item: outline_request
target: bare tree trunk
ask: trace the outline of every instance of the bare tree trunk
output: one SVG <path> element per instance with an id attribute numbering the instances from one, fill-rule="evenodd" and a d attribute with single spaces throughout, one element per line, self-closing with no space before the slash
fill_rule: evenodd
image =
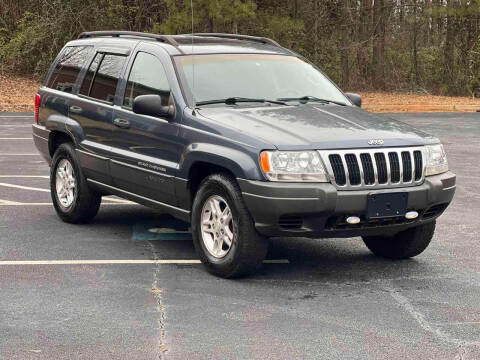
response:
<path id="1" fill-rule="evenodd" d="M 373 37 L 372 69 L 374 76 L 374 84 L 375 86 L 383 89 L 385 84 L 384 79 L 384 52 L 385 36 L 386 28 L 385 30 L 386 18 L 386 5 L 384 0 L 375 0 L 373 12 L 373 22 L 374 26 Z"/>
<path id="2" fill-rule="evenodd" d="M 342 13 L 341 30 L 341 45 L 342 49 L 341 51 L 342 73 L 342 86 L 344 89 L 348 89 L 350 85 L 350 76 L 349 53 L 349 43 L 350 45 L 349 36 L 350 0 L 344 0 L 343 8 L 341 13 Z"/>
<path id="3" fill-rule="evenodd" d="M 318 65 L 318 33 L 319 13 L 319 0 L 314 0 L 314 37 L 313 35 L 314 41 L 313 47 L 314 55 L 314 63 Z"/>
<path id="4" fill-rule="evenodd" d="M 447 86 L 448 93 L 453 93 L 455 90 L 455 78 L 454 74 L 455 54 L 454 55 L 455 47 L 455 22 L 456 24 L 455 16 L 456 0 L 447 0 L 447 12 L 446 33 L 446 37 L 444 51 L 444 56 L 445 60 L 444 65 L 444 82 Z"/>
<path id="5" fill-rule="evenodd" d="M 414 16 L 413 31 L 413 39 L 412 43 L 413 51 L 413 69 L 414 79 L 415 85 L 419 85 L 420 81 L 419 77 L 418 60 L 418 7 L 417 0 L 413 0 L 413 12 Z"/>
<path id="6" fill-rule="evenodd" d="M 359 3 L 360 7 L 359 12 L 359 19 L 358 17 L 359 25 L 358 37 L 357 54 L 357 64 L 359 73 L 362 80 L 367 81 L 369 76 L 369 56 L 370 36 L 371 4 L 372 0 L 360 0 Z"/>

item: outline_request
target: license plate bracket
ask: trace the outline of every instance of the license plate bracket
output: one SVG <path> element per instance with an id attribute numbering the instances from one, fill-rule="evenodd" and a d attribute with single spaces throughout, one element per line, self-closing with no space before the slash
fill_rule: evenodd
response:
<path id="1" fill-rule="evenodd" d="M 367 211 L 366 218 L 368 219 L 385 218 L 401 216 L 405 215 L 407 211 L 408 199 L 408 192 L 398 192 L 396 193 L 391 193 L 369 194 L 367 198 Z"/>

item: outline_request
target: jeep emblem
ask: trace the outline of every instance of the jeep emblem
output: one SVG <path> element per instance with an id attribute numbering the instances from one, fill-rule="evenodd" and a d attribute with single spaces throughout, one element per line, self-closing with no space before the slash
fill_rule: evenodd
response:
<path id="1" fill-rule="evenodd" d="M 384 144 L 384 140 L 382 139 L 370 139 L 368 142 L 369 145 L 382 145 Z"/>

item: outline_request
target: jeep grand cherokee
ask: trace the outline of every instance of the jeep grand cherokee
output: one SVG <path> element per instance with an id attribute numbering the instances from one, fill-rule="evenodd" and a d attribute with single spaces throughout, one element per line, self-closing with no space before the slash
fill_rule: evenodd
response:
<path id="1" fill-rule="evenodd" d="M 142 33 L 109 31 L 82 33 L 79 39 L 67 43 L 55 60 L 42 87 L 35 96 L 34 142 L 51 167 L 51 193 L 55 209 L 61 219 L 71 223 L 87 222 L 96 215 L 103 195 L 113 194 L 163 211 L 191 223 L 194 245 L 201 260 L 210 272 L 223 277 L 233 277 L 250 273 L 259 267 L 267 253 L 268 237 L 362 237 L 367 247 L 376 255 L 394 259 L 412 258 L 425 250 L 433 236 L 437 217 L 444 211 L 454 196 L 456 177 L 449 170 L 444 150 L 438 139 L 405 124 L 361 110 L 361 98 L 355 94 L 345 94 L 317 68 L 301 56 L 266 38 L 226 34 L 157 35 Z"/>

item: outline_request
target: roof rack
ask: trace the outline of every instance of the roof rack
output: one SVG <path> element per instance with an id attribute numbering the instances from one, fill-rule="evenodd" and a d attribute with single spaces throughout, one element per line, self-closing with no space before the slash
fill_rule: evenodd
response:
<path id="1" fill-rule="evenodd" d="M 281 47 L 281 45 L 275 41 L 271 39 L 263 37 L 259 37 L 246 35 L 231 34 L 223 33 L 195 33 L 191 34 L 186 34 L 184 35 L 200 36 L 213 37 L 229 39 L 246 40 L 251 41 L 258 42 L 271 45 L 278 47 Z"/>
<path id="2" fill-rule="evenodd" d="M 178 48 L 179 44 L 175 41 L 173 37 L 169 35 L 163 35 L 148 33 L 128 31 L 92 31 L 90 32 L 84 32 L 80 34 L 78 38 L 81 39 L 97 37 L 112 37 L 129 36 L 147 38 L 152 39 L 166 43 Z"/>

